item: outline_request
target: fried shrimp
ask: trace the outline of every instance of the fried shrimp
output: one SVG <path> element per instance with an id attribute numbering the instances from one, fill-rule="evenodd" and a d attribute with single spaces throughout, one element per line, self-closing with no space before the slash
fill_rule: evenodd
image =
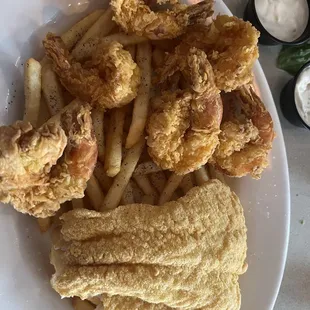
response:
<path id="1" fill-rule="evenodd" d="M 272 142 L 275 136 L 272 119 L 261 100 L 250 86 L 244 86 L 239 89 L 223 95 L 224 113 L 223 121 L 221 127 L 221 132 L 219 136 L 220 143 L 215 152 L 212 161 L 217 168 L 221 170 L 229 176 L 240 177 L 250 174 L 254 179 L 259 179 L 263 171 L 268 165 L 268 153 L 272 146 Z"/>
<path id="2" fill-rule="evenodd" d="M 212 16 L 213 12 L 213 0 L 205 0 L 197 4 L 191 6 L 179 5 L 181 4 L 176 5 L 170 10 L 157 12 L 153 12 L 145 3 L 143 0 L 111 0 L 110 4 L 115 14 L 114 17 L 115 22 L 127 33 L 133 33 L 138 35 L 147 37 L 152 40 L 169 39 L 174 38 L 182 34 L 186 31 L 186 27 L 199 21 L 206 21 L 208 17 Z M 165 1 L 161 1 L 162 4 Z"/>
<path id="3" fill-rule="evenodd" d="M 159 81 L 163 82 L 176 73 L 180 72 L 186 83 L 186 88 L 181 90 L 163 92 L 156 100 L 156 107 L 149 120 L 147 128 L 148 136 L 148 151 L 154 162 L 163 169 L 168 169 L 179 174 L 185 174 L 195 170 L 207 162 L 212 155 L 219 141 L 218 138 L 222 116 L 222 103 L 219 91 L 215 86 L 212 68 L 204 52 L 195 48 L 185 51 L 177 48 L 175 53 L 170 55 L 166 62 L 166 66 L 158 71 Z"/>
<path id="4" fill-rule="evenodd" d="M 0 126 L 0 173 L 1 177 L 0 184 L 0 201 L 12 204 L 18 211 L 39 217 L 45 217 L 52 216 L 60 207 L 61 203 L 77 198 L 83 197 L 87 182 L 92 174 L 97 158 L 97 146 L 90 115 L 90 107 L 84 106 L 79 101 L 75 101 L 59 114 L 52 118 L 40 128 L 36 130 L 27 122 L 18 121 L 13 126 Z"/>
<path id="5" fill-rule="evenodd" d="M 259 33 L 250 23 L 233 16 L 219 15 L 210 26 L 199 25 L 195 25 L 189 28 L 183 39 L 184 44 L 197 47 L 205 51 L 213 68 L 216 84 L 219 89 L 228 92 L 252 81 L 253 77 L 252 72 L 253 65 L 259 54 L 257 45 L 258 41 Z"/>
<path id="6" fill-rule="evenodd" d="M 125 105 L 132 101 L 136 96 L 140 82 L 140 72 L 139 68 L 132 58 L 129 52 L 123 49 L 122 45 L 116 42 L 101 42 L 94 51 L 91 59 L 82 64 L 76 61 L 71 56 L 61 40 L 61 38 L 49 33 L 43 42 L 47 56 L 53 61 L 53 68 L 63 85 L 70 93 L 83 101 L 90 103 L 93 106 L 103 109 L 109 109 Z"/>

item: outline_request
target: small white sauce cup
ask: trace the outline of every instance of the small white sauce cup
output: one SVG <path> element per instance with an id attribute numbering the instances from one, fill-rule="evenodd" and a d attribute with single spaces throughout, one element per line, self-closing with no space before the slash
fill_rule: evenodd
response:
<path id="1" fill-rule="evenodd" d="M 295 99 L 295 89 L 297 81 L 300 75 L 306 68 L 310 67 L 310 61 L 303 65 L 297 73 L 284 87 L 281 92 L 280 99 L 280 104 L 282 112 L 285 118 L 292 124 L 298 127 L 302 127 L 306 128 L 310 130 L 310 128 L 302 118 L 299 113 L 297 107 Z"/>
<path id="2" fill-rule="evenodd" d="M 304 43 L 310 39 L 310 14 L 309 15 L 308 22 L 306 27 L 304 31 L 299 38 L 291 42 L 283 41 L 277 38 L 270 34 L 262 24 L 259 19 L 256 9 L 255 4 L 255 0 L 249 0 L 244 13 L 244 20 L 251 22 L 253 26 L 259 30 L 260 34 L 259 43 L 263 45 L 291 45 L 289 46 L 299 45 Z M 309 11 L 310 12 L 310 0 L 307 0 Z M 294 16 L 294 18 L 298 18 L 298 16 Z"/>

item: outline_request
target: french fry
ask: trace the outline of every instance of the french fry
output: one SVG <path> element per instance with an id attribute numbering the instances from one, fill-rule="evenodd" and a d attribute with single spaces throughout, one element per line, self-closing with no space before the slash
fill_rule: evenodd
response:
<path id="1" fill-rule="evenodd" d="M 150 98 L 151 78 L 151 45 L 147 42 L 138 44 L 137 49 L 136 61 L 142 72 L 141 77 L 141 83 L 138 92 L 136 99 L 135 97 L 133 112 L 132 120 L 128 135 L 126 141 L 126 148 L 130 148 L 138 142 L 143 135 L 147 119 Z"/>
<path id="2" fill-rule="evenodd" d="M 72 50 L 72 49 L 82 38 L 88 31 L 104 13 L 106 11 L 102 9 L 98 9 L 91 13 L 71 27 L 69 30 L 64 33 L 61 37 L 67 49 Z"/>
<path id="3" fill-rule="evenodd" d="M 40 111 L 41 93 L 41 64 L 33 58 L 29 58 L 26 63 L 24 73 L 24 81 L 25 103 L 25 107 L 24 120 L 29 121 L 33 126 L 37 126 Z"/>
<path id="4" fill-rule="evenodd" d="M 142 190 L 141 189 L 134 180 L 131 179 L 130 182 L 133 190 L 134 202 L 137 203 L 141 203 L 142 201 L 142 199 L 144 195 Z"/>
<path id="5" fill-rule="evenodd" d="M 96 178 L 99 182 L 102 189 L 106 192 L 109 190 L 113 182 L 111 178 L 107 176 L 104 170 L 104 165 L 99 162 L 98 161 L 94 170 L 94 174 Z"/>
<path id="6" fill-rule="evenodd" d="M 50 217 L 46 217 L 48 218 L 38 218 L 37 220 L 39 227 L 41 233 L 44 233 L 48 231 L 52 224 L 52 218 Z"/>
<path id="7" fill-rule="evenodd" d="M 50 64 L 51 64 L 51 62 L 47 56 L 44 56 L 42 60 L 40 62 L 42 68 L 47 65 Z"/>
<path id="8" fill-rule="evenodd" d="M 205 167 L 206 166 L 203 166 L 197 170 L 194 171 L 194 172 L 196 183 L 199 186 L 203 185 L 206 182 L 210 179 L 208 173 L 208 172 Z"/>
<path id="9" fill-rule="evenodd" d="M 73 297 L 72 302 L 72 303 L 74 310 L 94 310 L 95 308 L 96 307 L 89 302 L 90 301 L 85 300 L 81 300 L 81 299 L 77 297 Z"/>
<path id="10" fill-rule="evenodd" d="M 165 188 L 166 182 L 167 180 L 165 175 L 163 171 L 157 171 L 159 172 L 152 173 L 149 175 L 150 179 L 151 182 L 153 186 L 154 186 L 158 193 L 162 193 Z"/>
<path id="11" fill-rule="evenodd" d="M 68 50 L 71 51 L 78 41 L 82 40 L 81 39 L 89 29 L 99 18 L 104 12 L 106 10 L 100 9 L 96 10 L 88 15 L 84 18 L 72 26 L 72 27 L 60 36 Z M 50 61 L 45 55 L 41 62 L 42 67 L 50 63 Z"/>
<path id="12" fill-rule="evenodd" d="M 124 205 L 133 204 L 135 202 L 134 198 L 132 182 L 134 181 L 130 180 L 127 185 L 125 189 L 122 197 L 121 202 Z"/>
<path id="13" fill-rule="evenodd" d="M 128 132 L 129 132 L 130 124 L 131 126 L 132 114 L 133 106 L 131 102 L 129 105 L 127 105 L 128 110 L 125 117 L 124 126 L 124 132 L 125 134 L 123 136 L 123 143 L 124 141 L 123 145 L 125 145 Z"/>
<path id="14" fill-rule="evenodd" d="M 72 202 L 72 208 L 75 209 L 84 209 L 85 207 L 84 208 L 84 203 L 83 198 L 79 198 L 81 199 L 73 199 Z"/>
<path id="15" fill-rule="evenodd" d="M 100 41 L 100 38 L 96 37 L 95 38 L 91 38 L 81 46 L 77 50 L 75 47 L 74 53 L 74 57 L 77 61 L 81 62 L 91 58 L 92 55 L 94 51 L 97 47 Z"/>
<path id="16" fill-rule="evenodd" d="M 109 34 L 116 24 L 115 23 L 112 19 L 113 15 L 112 9 L 108 8 L 100 17 L 88 30 L 81 39 L 76 45 L 72 52 L 72 56 L 78 60 L 80 59 L 81 50 L 85 49 L 84 48 L 84 44 L 90 40 L 91 40 L 98 37 L 103 37 Z"/>
<path id="17" fill-rule="evenodd" d="M 104 139 L 104 112 L 96 109 L 93 109 L 92 112 L 92 117 L 93 125 L 96 137 L 98 148 L 98 159 L 102 162 L 104 162 L 105 142 Z"/>
<path id="18" fill-rule="evenodd" d="M 62 87 L 59 82 L 56 74 L 53 70 L 51 64 L 46 64 L 42 69 L 42 86 L 43 94 L 45 99 L 51 115 L 54 115 L 58 113 L 64 108 L 65 104 L 62 91 Z"/>
<path id="19" fill-rule="evenodd" d="M 140 157 L 139 162 L 140 163 L 151 161 L 151 158 L 148 152 L 147 146 L 146 149 L 145 147 Z"/>
<path id="20" fill-rule="evenodd" d="M 126 107 L 111 110 L 111 115 L 108 134 L 105 161 L 104 165 L 106 173 L 108 176 L 112 177 L 116 176 L 119 172 L 121 167 L 122 157 L 122 150 L 123 130 L 126 110 Z"/>
<path id="21" fill-rule="evenodd" d="M 224 175 L 219 171 L 211 165 L 208 165 L 208 168 L 210 176 L 213 179 L 217 179 L 221 181 L 222 183 L 226 184 L 226 181 Z"/>
<path id="22" fill-rule="evenodd" d="M 25 112 L 24 119 L 30 122 L 34 126 L 38 125 L 41 106 L 41 102 L 44 100 L 41 97 L 41 75 L 42 69 L 41 64 L 34 59 L 30 58 L 26 63 L 25 72 Z M 44 233 L 48 231 L 52 224 L 52 220 L 51 216 L 46 218 L 41 218 L 37 219 L 39 227 L 41 233 Z"/>
<path id="23" fill-rule="evenodd" d="M 139 176 L 153 173 L 161 171 L 161 168 L 155 164 L 155 163 L 151 161 L 147 161 L 142 163 L 137 166 L 133 174 L 133 176 Z"/>
<path id="24" fill-rule="evenodd" d="M 93 207 L 96 211 L 99 211 L 102 204 L 105 198 L 98 181 L 93 175 L 88 181 L 87 184 L 86 193 L 88 196 Z"/>
<path id="25" fill-rule="evenodd" d="M 156 201 L 155 199 L 157 199 L 152 195 L 144 195 L 142 198 L 141 204 L 142 203 L 144 204 L 155 205 Z"/>
<path id="26" fill-rule="evenodd" d="M 110 164 L 110 160 L 111 156 L 110 154 L 112 150 L 112 138 L 114 130 L 115 124 L 113 124 L 113 110 L 111 110 L 108 115 L 110 117 L 106 118 L 104 126 L 105 128 L 105 138 L 106 136 L 105 143 L 105 151 L 104 168 L 104 172 L 106 173 L 109 168 Z"/>
<path id="27" fill-rule="evenodd" d="M 99 296 L 91 297 L 87 299 L 88 301 L 94 305 L 98 306 L 98 305 L 102 304 L 102 302 L 100 298 L 100 294 Z"/>
<path id="28" fill-rule="evenodd" d="M 43 96 L 41 96 L 40 107 L 39 118 L 37 124 L 36 124 L 38 128 L 42 126 L 45 122 L 47 122 L 50 117 L 49 108 L 48 110 L 47 104 Z"/>
<path id="29" fill-rule="evenodd" d="M 150 182 L 147 175 L 140 175 L 136 176 L 133 176 L 133 178 L 136 182 L 140 188 L 141 188 L 145 195 L 153 196 L 155 197 L 157 196 L 157 192 L 156 191 Z"/>
<path id="30" fill-rule="evenodd" d="M 136 35 L 129 35 L 122 33 L 116 33 L 107 36 L 102 39 L 102 43 L 103 42 L 109 43 L 114 41 L 118 42 L 124 46 L 130 46 L 142 43 L 148 41 L 148 39 L 144 37 Z"/>
<path id="31" fill-rule="evenodd" d="M 84 208 L 90 210 L 94 210 L 93 204 L 92 203 L 89 197 L 86 192 L 85 190 L 85 196 L 83 198 L 83 202 Z"/>
<path id="32" fill-rule="evenodd" d="M 25 68 L 24 76 L 25 82 L 24 81 L 25 101 L 25 111 L 24 120 L 29 121 L 33 126 L 37 126 L 39 122 L 39 118 L 42 99 L 41 101 L 41 75 L 42 69 L 41 64 L 34 59 L 30 58 L 27 62 Z M 44 233 L 48 231 L 52 224 L 52 217 L 42 218 L 37 219 L 39 227 L 41 233 Z"/>
<path id="33" fill-rule="evenodd" d="M 181 188 L 184 194 L 185 194 L 191 189 L 194 187 L 193 177 L 192 173 L 189 173 L 185 175 L 184 176 L 180 184 L 180 188 Z"/>
<path id="34" fill-rule="evenodd" d="M 112 209 L 116 208 L 118 206 L 125 189 L 128 183 L 137 164 L 145 144 L 145 140 L 144 137 L 130 149 L 129 149 L 125 157 L 121 166 L 121 170 L 114 179 L 111 187 L 109 190 L 101 207 L 101 211 Z"/>
<path id="35" fill-rule="evenodd" d="M 161 194 L 159 200 L 159 205 L 162 205 L 170 200 L 176 189 L 177 189 L 181 182 L 183 178 L 183 175 L 178 175 L 174 173 L 172 173 L 166 183 L 165 188 Z"/>

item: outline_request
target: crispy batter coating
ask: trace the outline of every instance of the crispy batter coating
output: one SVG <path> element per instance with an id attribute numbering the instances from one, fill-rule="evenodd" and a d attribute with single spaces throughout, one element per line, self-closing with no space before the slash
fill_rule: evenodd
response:
<path id="1" fill-rule="evenodd" d="M 219 15 L 210 26 L 199 25 L 195 25 L 189 28 L 183 39 L 183 43 L 199 48 L 205 51 L 212 66 L 215 76 L 216 85 L 221 90 L 228 92 L 252 81 L 253 77 L 252 73 L 252 69 L 254 62 L 259 56 L 257 44 L 258 42 L 259 32 L 248 22 L 246 22 L 234 16 Z"/>
<path id="2" fill-rule="evenodd" d="M 131 310 L 135 309 L 152 310 L 167 310 L 172 309 L 172 308 L 160 303 L 161 304 L 158 304 L 148 303 L 138 298 L 116 295 L 112 296 L 107 294 L 103 294 L 101 297 L 102 301 L 100 306 L 95 310 L 102 310 L 106 309 L 113 310 L 126 310 L 131 309 Z"/>
<path id="3" fill-rule="evenodd" d="M 42 184 L 41 175 L 50 171 L 51 167 L 56 164 L 57 160 L 61 157 L 67 144 L 67 138 L 63 129 L 55 124 L 45 124 L 36 131 L 29 122 L 19 121 L 10 126 L 0 126 L 0 149 L 1 153 L 0 160 L 1 190 L 6 191 L 19 187 L 28 186 L 28 184 Z"/>
<path id="4" fill-rule="evenodd" d="M 95 137 L 93 133 L 89 107 L 82 106 L 80 102 L 74 102 L 68 106 L 59 114 L 52 118 L 38 130 L 32 128 L 31 123 L 18 121 L 13 126 L 0 126 L 0 173 L 1 177 L 0 186 L 0 201 L 12 204 L 18 211 L 39 217 L 47 217 L 52 215 L 60 208 L 60 204 L 71 199 L 83 197 L 86 184 L 92 173 L 97 157 L 97 147 Z"/>
<path id="5" fill-rule="evenodd" d="M 195 48 L 182 50 L 177 48 L 175 53 L 169 55 L 164 67 L 158 70 L 159 82 L 161 83 L 175 77 L 175 73 L 181 73 L 186 83 L 184 90 L 169 91 L 165 92 L 156 99 L 156 107 L 149 119 L 147 126 L 148 140 L 147 138 L 148 151 L 153 160 L 157 164 L 163 169 L 168 169 L 180 174 L 185 174 L 197 169 L 202 165 L 206 163 L 212 155 L 219 141 L 218 138 L 220 124 L 222 117 L 222 102 L 218 90 L 215 85 L 213 71 L 205 53 Z"/>
<path id="6" fill-rule="evenodd" d="M 54 237 L 52 256 L 51 260 L 57 270 L 52 279 L 52 285 L 56 291 L 64 297 L 77 296 L 85 299 L 102 294 L 118 295 L 137 298 L 149 303 L 160 303 L 169 307 L 176 307 L 182 309 L 240 309 L 240 293 L 238 283 L 238 275 L 243 273 L 246 254 L 246 230 L 242 207 L 238 198 L 228 187 L 217 180 L 212 180 L 202 186 L 194 188 L 184 197 L 159 207 L 141 204 L 126 205 L 105 213 L 99 213 L 87 210 L 74 210 L 61 217 L 61 229 Z M 135 304 L 142 301 L 127 300 L 125 301 Z M 115 297 L 111 303 L 118 303 Z"/>
<path id="7" fill-rule="evenodd" d="M 190 6 L 180 5 L 178 4 L 173 6 L 172 10 L 154 12 L 147 6 L 143 0 L 111 0 L 110 4 L 114 12 L 114 19 L 119 26 L 127 33 L 133 33 L 138 35 L 147 37 L 152 40 L 171 39 L 176 37 L 182 34 L 186 31 L 186 27 L 199 21 L 204 21 L 213 14 L 213 0 L 205 0 L 197 4 Z M 161 1 L 164 2 L 172 2 L 170 1 Z"/>
<path id="8" fill-rule="evenodd" d="M 139 84 L 140 84 L 140 70 L 128 51 L 124 50 L 121 44 L 117 42 L 113 42 L 107 43 L 103 41 L 98 45 L 93 54 L 91 60 L 87 61 L 83 64 L 77 62 L 73 59 L 64 45 L 60 37 L 49 33 L 43 42 L 47 56 L 53 60 L 53 68 L 63 85 L 71 94 L 84 101 L 98 108 L 105 109 L 109 109 L 126 105 L 136 97 Z"/>
<path id="9" fill-rule="evenodd" d="M 221 132 L 219 136 L 220 143 L 214 154 L 212 161 L 218 169 L 231 176 L 240 177 L 249 174 L 254 178 L 259 179 L 263 171 L 268 165 L 268 154 L 272 147 L 272 142 L 275 136 L 272 119 L 261 100 L 250 86 L 244 86 L 239 89 L 227 94 L 222 95 L 224 106 L 224 114 L 223 121 L 221 125 Z"/>

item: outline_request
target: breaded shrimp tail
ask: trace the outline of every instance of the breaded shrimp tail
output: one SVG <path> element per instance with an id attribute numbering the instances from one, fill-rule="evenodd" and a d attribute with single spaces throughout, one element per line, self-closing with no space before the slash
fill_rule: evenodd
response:
<path id="1" fill-rule="evenodd" d="M 97 47 L 93 53 L 91 59 L 82 64 L 77 62 L 71 56 L 61 40 L 61 38 L 49 33 L 43 42 L 47 56 L 53 61 L 53 68 L 60 80 L 62 84 L 71 94 L 95 107 L 103 109 L 109 109 L 125 105 L 132 101 L 136 96 L 140 82 L 140 71 L 137 65 L 133 60 L 129 52 L 123 49 L 122 45 L 115 41 L 107 43 L 103 41 Z"/>
<path id="2" fill-rule="evenodd" d="M 182 43 L 199 48 L 205 51 L 213 68 L 217 87 L 225 92 L 229 92 L 239 87 L 252 81 L 253 77 L 252 70 L 255 61 L 258 57 L 258 43 L 259 33 L 250 23 L 238 18 L 234 16 L 218 15 L 214 21 L 210 26 L 200 25 L 196 25 L 189 27 L 187 32 L 183 38 Z"/>
<path id="3" fill-rule="evenodd" d="M 78 101 L 74 101 L 40 128 L 35 130 L 28 122 L 16 122 L 13 126 L 0 126 L 0 154 L 0 173 L 1 177 L 0 188 L 0 201 L 12 204 L 18 211 L 39 217 L 50 217 L 60 208 L 60 204 L 73 199 L 83 197 L 86 184 L 93 172 L 97 158 L 97 146 L 90 115 L 90 107 Z"/>
<path id="4" fill-rule="evenodd" d="M 157 164 L 163 169 L 168 169 L 179 174 L 185 174 L 200 168 L 203 165 L 208 162 L 219 142 L 218 138 L 223 109 L 219 91 L 215 85 L 213 71 L 205 53 L 199 49 L 193 48 L 183 51 L 182 48 L 177 48 L 175 53 L 169 55 L 164 66 L 158 70 L 159 82 L 164 82 L 173 76 L 176 72 L 181 74 L 185 80 L 187 87 L 182 90 L 164 92 L 157 99 L 157 105 L 154 111 L 150 116 L 147 128 L 148 136 L 148 151 L 153 160 Z"/>
<path id="5" fill-rule="evenodd" d="M 216 167 L 228 175 L 236 177 L 241 177 L 250 174 L 254 179 L 259 179 L 263 171 L 268 165 L 268 154 L 272 147 L 272 143 L 275 136 L 273 128 L 273 122 L 271 116 L 260 99 L 255 93 L 251 86 L 244 86 L 230 93 L 224 94 L 222 96 L 224 104 L 224 117 L 221 126 L 221 132 L 219 136 L 220 143 L 215 152 L 212 161 Z"/>
<path id="6" fill-rule="evenodd" d="M 133 33 L 138 35 L 147 37 L 152 40 L 169 39 L 177 37 L 184 33 L 189 25 L 201 22 L 207 23 L 206 21 L 213 13 L 213 0 L 205 0 L 197 4 L 191 6 L 177 5 L 171 10 L 154 12 L 147 6 L 143 0 L 111 0 L 111 6 L 115 14 L 114 19 L 119 26 L 127 33 Z"/>

